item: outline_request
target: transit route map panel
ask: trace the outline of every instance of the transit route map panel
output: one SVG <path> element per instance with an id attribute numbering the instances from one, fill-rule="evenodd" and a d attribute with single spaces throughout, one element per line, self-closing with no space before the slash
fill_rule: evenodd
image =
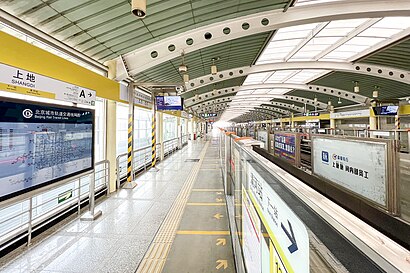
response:
<path id="1" fill-rule="evenodd" d="M 93 151 L 94 133 L 94 110 L 55 105 L 32 103 L 27 101 L 3 99 L 0 102 L 0 201 L 4 200 L 29 191 L 86 171 L 92 170 L 94 162 Z"/>

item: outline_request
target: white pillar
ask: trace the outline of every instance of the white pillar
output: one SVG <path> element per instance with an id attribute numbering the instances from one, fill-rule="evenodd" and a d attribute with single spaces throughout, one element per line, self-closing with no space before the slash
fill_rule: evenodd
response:
<path id="1" fill-rule="evenodd" d="M 114 101 L 107 100 L 106 109 L 106 156 L 110 163 L 110 167 L 109 188 L 110 192 L 116 191 L 116 181 L 117 177 L 116 172 L 120 170 L 116 170 L 116 147 L 117 149 L 116 140 L 116 130 L 117 132 L 116 123 L 116 102 Z"/>

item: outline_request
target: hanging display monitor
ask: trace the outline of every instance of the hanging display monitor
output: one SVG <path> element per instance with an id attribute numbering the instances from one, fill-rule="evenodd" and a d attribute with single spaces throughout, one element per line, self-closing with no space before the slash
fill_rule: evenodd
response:
<path id="1" fill-rule="evenodd" d="M 0 102 L 0 201 L 4 200 L 58 181 L 93 169 L 94 161 L 93 151 L 94 143 L 94 110 L 47 104 L 41 104 L 27 101 L 3 99 Z"/>
<path id="2" fill-rule="evenodd" d="M 399 106 L 381 106 L 377 107 L 373 107 L 374 114 L 378 116 L 381 115 L 397 115 L 398 110 Z"/>
<path id="3" fill-rule="evenodd" d="M 182 111 L 183 109 L 183 99 L 179 96 L 157 96 L 156 99 L 156 104 L 157 110 L 172 111 Z"/>

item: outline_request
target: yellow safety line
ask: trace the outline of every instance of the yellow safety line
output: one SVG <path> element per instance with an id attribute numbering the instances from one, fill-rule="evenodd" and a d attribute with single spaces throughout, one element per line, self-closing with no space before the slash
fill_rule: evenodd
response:
<path id="1" fill-rule="evenodd" d="M 180 230 L 176 232 L 176 234 L 183 235 L 230 235 L 230 231 L 213 231 L 195 230 Z"/>
<path id="2" fill-rule="evenodd" d="M 223 189 L 192 189 L 192 191 L 201 192 L 217 192 L 225 190 Z"/>
<path id="3" fill-rule="evenodd" d="M 188 206 L 226 206 L 226 204 L 224 203 L 187 203 Z"/>

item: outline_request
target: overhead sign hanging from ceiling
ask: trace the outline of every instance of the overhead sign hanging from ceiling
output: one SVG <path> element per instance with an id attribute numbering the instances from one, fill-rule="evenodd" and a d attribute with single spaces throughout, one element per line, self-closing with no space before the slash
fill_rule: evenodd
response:
<path id="1" fill-rule="evenodd" d="M 38 97 L 53 99 L 70 102 L 94 106 L 96 98 L 96 92 L 86 88 L 74 85 L 25 70 L 0 63 L 0 90 L 16 93 Z"/>

